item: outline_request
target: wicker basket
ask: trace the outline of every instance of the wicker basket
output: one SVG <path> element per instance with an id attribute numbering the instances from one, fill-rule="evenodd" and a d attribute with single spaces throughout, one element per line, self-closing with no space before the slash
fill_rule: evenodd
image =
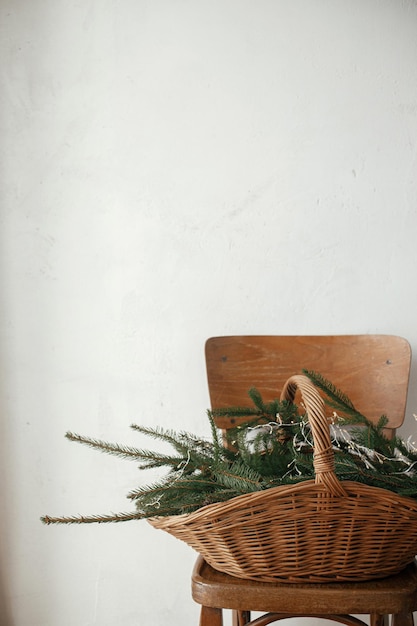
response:
<path id="1" fill-rule="evenodd" d="M 295 486 L 282 486 L 239 496 L 225 502 L 206 506 L 190 514 L 149 519 L 152 525 L 169 533 L 193 547 L 214 568 L 240 578 L 269 582 L 320 582 L 361 581 L 378 578 L 397 573 L 413 560 L 417 550 L 417 502 L 410 498 L 399 496 L 389 491 L 350 481 L 339 482 L 334 472 L 334 461 L 328 422 L 324 414 L 324 403 L 317 390 L 307 377 L 299 375 L 289 378 L 280 397 L 293 400 L 298 387 L 311 424 L 315 447 L 314 461 L 315 479 L 303 482 Z"/>

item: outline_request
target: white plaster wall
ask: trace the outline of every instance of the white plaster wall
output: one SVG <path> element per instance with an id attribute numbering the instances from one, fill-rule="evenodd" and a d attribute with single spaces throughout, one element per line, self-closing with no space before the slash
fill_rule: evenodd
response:
<path id="1" fill-rule="evenodd" d="M 417 1 L 411 0 L 4 0 L 0 3 L 1 53 L 1 186 L 0 378 L 2 501 L 0 520 L 2 626 L 78 626 L 197 625 L 198 607 L 190 600 L 189 581 L 194 555 L 187 547 L 140 522 L 109 526 L 45 527 L 37 520 L 41 514 L 102 513 L 130 508 L 124 494 L 140 480 L 135 466 L 71 444 L 63 436 L 68 429 L 103 438 L 139 443 L 129 428 L 131 421 L 182 427 L 205 435 L 207 398 L 203 353 L 204 340 L 211 335 L 237 333 L 393 333 L 405 336 L 417 352 L 416 228 L 417 224 Z M 416 369 L 414 361 L 406 433 L 416 432 L 411 413 L 417 412 Z"/>

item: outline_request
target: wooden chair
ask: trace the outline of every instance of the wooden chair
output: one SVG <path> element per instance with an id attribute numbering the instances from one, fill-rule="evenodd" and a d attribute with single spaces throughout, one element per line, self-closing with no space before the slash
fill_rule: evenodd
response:
<path id="1" fill-rule="evenodd" d="M 376 335 L 352 336 L 243 336 L 210 338 L 206 344 L 206 361 L 211 408 L 249 404 L 247 392 L 252 386 L 257 387 L 266 401 L 278 397 L 287 378 L 305 368 L 321 373 L 349 396 L 357 408 L 371 419 L 377 420 L 384 413 L 389 419 L 388 427 L 393 431 L 402 424 L 405 412 L 411 355 L 409 344 L 400 337 Z M 192 596 L 201 606 L 200 626 L 223 626 L 223 609 L 232 609 L 234 626 L 249 624 L 252 610 L 264 614 L 251 622 L 252 626 L 263 626 L 288 617 L 318 617 L 335 621 L 351 626 L 361 626 L 366 623 L 353 615 L 369 615 L 371 626 L 386 626 L 392 614 L 392 626 L 413 626 L 413 611 L 417 610 L 417 568 L 414 562 L 399 574 L 369 582 L 320 584 L 262 583 L 240 579 L 214 570 L 199 556 L 192 577 Z"/>

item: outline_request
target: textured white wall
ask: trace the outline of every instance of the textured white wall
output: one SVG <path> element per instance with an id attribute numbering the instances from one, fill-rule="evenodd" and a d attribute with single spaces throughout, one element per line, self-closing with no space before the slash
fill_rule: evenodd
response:
<path id="1" fill-rule="evenodd" d="M 43 527 L 38 520 L 40 514 L 99 513 L 130 508 L 123 495 L 138 482 L 136 466 L 72 445 L 62 437 L 67 429 L 112 440 L 139 443 L 128 427 L 132 421 L 186 428 L 205 434 L 207 399 L 202 344 L 209 335 L 236 333 L 392 333 L 404 335 L 417 350 L 415 261 L 417 226 L 417 2 L 413 0 L 122 0 L 2 0 L 1 5 L 1 153 L 0 426 L 3 505 L 0 518 L 2 626 L 125 626 L 197 623 L 198 608 L 191 600 L 188 581 L 195 556 L 187 547 L 141 523 L 86 527 Z M 415 363 L 408 413 L 417 412 Z"/>

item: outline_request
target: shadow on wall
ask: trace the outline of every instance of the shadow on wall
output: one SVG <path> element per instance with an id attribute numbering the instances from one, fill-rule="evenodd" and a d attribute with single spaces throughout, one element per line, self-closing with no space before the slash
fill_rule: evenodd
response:
<path id="1" fill-rule="evenodd" d="M 417 414 L 417 351 L 412 357 L 408 394 L 407 404 L 405 418 L 403 426 L 400 429 L 398 434 L 404 439 L 408 439 L 409 437 L 413 440 L 411 442 L 415 447 L 417 444 L 416 426 Z M 416 419 L 412 419 L 414 415 Z"/>
<path id="2" fill-rule="evenodd" d="M 0 564 L 0 622 L 1 626 L 13 626 L 13 622 L 12 622 L 9 604 L 7 600 L 6 587 L 5 589 L 5 578 L 3 570 L 4 565 Z"/>
<path id="3" fill-rule="evenodd" d="M 8 564 L 10 555 L 8 543 L 9 531 L 11 523 L 10 514 L 4 503 L 8 501 L 8 495 L 12 487 L 9 483 L 11 472 L 7 470 L 11 463 L 9 452 L 9 446 L 3 443 L 0 456 L 0 474 L 2 478 L 0 484 L 0 500 L 3 504 L 0 516 L 0 626 L 14 626 L 14 622 L 12 619 L 12 614 L 9 590 Z M 4 401 L 1 405 L 0 432 L 0 442 L 5 442 L 10 441 L 7 425 L 7 412 Z M 5 391 L 2 384 L 0 387 L 0 396 L 4 398 Z"/>

